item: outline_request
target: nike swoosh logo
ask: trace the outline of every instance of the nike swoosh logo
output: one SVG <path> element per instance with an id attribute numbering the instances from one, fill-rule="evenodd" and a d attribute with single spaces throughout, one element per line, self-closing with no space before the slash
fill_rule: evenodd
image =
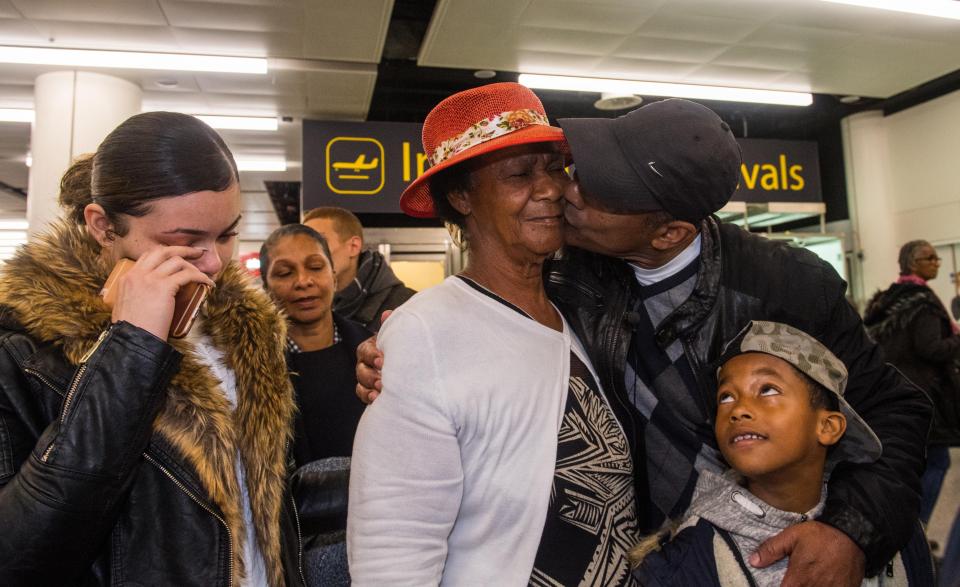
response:
<path id="1" fill-rule="evenodd" d="M 649 163 L 648 161 L 648 165 L 653 172 L 657 175 L 662 178 L 664 177 L 663 174 L 656 169 L 654 161 L 650 161 Z"/>

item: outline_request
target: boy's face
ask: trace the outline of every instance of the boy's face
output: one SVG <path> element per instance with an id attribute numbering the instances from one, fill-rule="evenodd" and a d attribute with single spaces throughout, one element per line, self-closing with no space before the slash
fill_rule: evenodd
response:
<path id="1" fill-rule="evenodd" d="M 790 481 L 796 475 L 822 477 L 827 446 L 837 443 L 846 427 L 842 413 L 812 407 L 807 383 L 792 365 L 781 359 L 764 353 L 751 352 L 739 355 L 726 362 L 720 370 L 717 398 L 716 438 L 721 451 L 729 465 L 749 480 Z"/>

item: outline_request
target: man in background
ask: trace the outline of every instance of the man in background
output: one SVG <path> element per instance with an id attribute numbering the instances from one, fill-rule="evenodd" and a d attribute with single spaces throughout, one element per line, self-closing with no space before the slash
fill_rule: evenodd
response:
<path id="1" fill-rule="evenodd" d="M 338 316 L 352 320 L 375 332 L 380 329 L 382 311 L 395 309 L 417 292 L 405 286 L 394 273 L 383 256 L 377 251 L 363 250 L 363 228 L 358 218 L 350 211 L 337 207 L 317 207 L 304 214 L 303 223 L 323 235 L 329 244 L 337 284 L 337 288 L 333 303 L 333 310 Z"/>

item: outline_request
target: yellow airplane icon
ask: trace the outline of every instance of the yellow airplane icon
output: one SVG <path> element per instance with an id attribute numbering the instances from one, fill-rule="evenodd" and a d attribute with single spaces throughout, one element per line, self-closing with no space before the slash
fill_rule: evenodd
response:
<path id="1" fill-rule="evenodd" d="M 371 162 L 367 164 L 365 154 L 360 154 L 354 162 L 336 162 L 331 165 L 335 171 L 340 172 L 348 170 L 352 171 L 354 175 L 338 175 L 342 179 L 369 179 L 368 175 L 355 175 L 362 171 L 368 171 L 377 167 L 379 163 L 379 158 L 375 157 Z"/>

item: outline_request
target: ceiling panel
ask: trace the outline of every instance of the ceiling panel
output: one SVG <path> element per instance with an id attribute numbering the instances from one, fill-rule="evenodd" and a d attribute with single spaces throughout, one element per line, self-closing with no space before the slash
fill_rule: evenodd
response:
<path id="1" fill-rule="evenodd" d="M 596 74 L 608 77 L 619 78 L 634 77 L 648 79 L 656 79 L 662 81 L 680 82 L 684 80 L 701 66 L 697 63 L 684 63 L 617 57 L 610 57 L 603 59 L 593 67 Z"/>
<path id="2" fill-rule="evenodd" d="M 846 31 L 769 23 L 746 37 L 740 42 L 741 46 L 759 48 L 769 48 L 798 51 L 812 51 L 819 50 L 831 52 L 840 50 L 861 37 L 863 33 Z"/>
<path id="3" fill-rule="evenodd" d="M 340 0 L 310 0 L 304 3 L 304 28 L 303 57 L 312 58 L 373 63 L 378 63 L 380 60 L 393 6 L 393 0 L 351 0 L 347 3 Z"/>
<path id="4" fill-rule="evenodd" d="M 13 4 L 11 0 L 0 0 L 0 18 L 10 18 L 15 19 L 22 18 L 21 14 L 16 8 Z"/>
<path id="5" fill-rule="evenodd" d="M 49 37 L 44 37 L 32 21 L 18 18 L 2 18 L 0 21 L 0 38 L 5 44 L 36 45 L 46 43 Z"/>
<path id="6" fill-rule="evenodd" d="M 730 18 L 747 21 L 769 21 L 783 11 L 784 4 L 783 0 L 676 0 L 672 0 L 663 4 L 663 12 L 684 15 L 706 16 L 726 19 Z"/>
<path id="7" fill-rule="evenodd" d="M 648 60 L 657 60 L 671 62 L 701 63 L 710 61 L 726 51 L 729 46 L 718 43 L 709 43 L 697 41 L 668 39 L 637 36 L 626 37 L 612 53 L 617 56 L 642 58 Z"/>
<path id="8" fill-rule="evenodd" d="M 637 3 L 605 4 L 567 0 L 531 0 L 522 15 L 522 22 L 526 25 L 567 30 L 600 32 L 611 34 L 631 34 L 650 16 L 655 12 L 660 2 L 648 2 L 638 7 Z M 523 2 L 515 2 L 522 7 Z"/>
<path id="9" fill-rule="evenodd" d="M 30 22 L 42 40 L 38 42 L 22 41 L 23 44 L 72 48 L 151 51 L 160 52 L 176 52 L 180 50 L 170 29 L 161 26 L 130 24 L 115 24 L 108 22 L 79 22 L 55 20 L 34 20 Z M 3 38 L 5 43 L 14 43 Z"/>
<path id="10" fill-rule="evenodd" d="M 300 30 L 303 25 L 303 5 L 299 3 L 290 3 L 285 5 L 267 4 L 239 4 L 233 3 L 225 10 L 224 3 L 174 0 L 159 0 L 169 25 L 176 27 L 214 29 L 249 32 L 279 32 L 299 34 Z"/>
<path id="11" fill-rule="evenodd" d="M 516 48 L 522 52 L 529 51 L 562 53 L 567 52 L 569 47 L 573 46 L 577 47 L 577 53 L 584 55 L 605 55 L 610 53 L 621 44 L 620 37 L 603 33 L 588 31 L 559 31 L 555 29 L 523 26 L 518 33 Z"/>
<path id="12" fill-rule="evenodd" d="M 281 57 L 300 56 L 301 37 L 295 32 L 258 32 L 179 27 L 174 27 L 169 30 L 177 44 L 177 51 L 195 53 L 259 57 L 274 56 Z"/>
<path id="13" fill-rule="evenodd" d="M 648 19 L 638 30 L 639 34 L 645 36 L 672 39 L 683 39 L 695 41 L 723 43 L 729 44 L 738 42 L 757 29 L 759 25 L 754 21 L 748 21 L 737 19 L 672 13 L 663 11 Z"/>
<path id="14" fill-rule="evenodd" d="M 420 66 L 547 73 L 600 77 L 612 75 L 648 81 L 674 81 L 681 79 L 697 83 L 795 89 L 830 94 L 888 97 L 960 68 L 960 22 L 807 0 L 658 0 L 654 2 L 585 2 L 573 4 L 568 0 L 494 1 L 482 3 L 439 0 L 419 55 Z M 556 28 L 555 38 L 542 31 Z M 629 59 L 636 60 L 636 69 L 631 70 Z"/>
<path id="15" fill-rule="evenodd" d="M 376 73 L 320 72 L 306 73 L 308 92 L 305 117 L 320 119 L 342 119 L 365 120 L 376 80 Z"/>
<path id="16" fill-rule="evenodd" d="M 767 48 L 762 51 L 757 51 L 756 48 L 739 45 L 734 45 L 713 59 L 712 63 L 720 65 L 748 67 L 776 70 L 780 72 L 791 71 L 808 71 L 810 64 L 810 58 L 807 52 Z"/>
<path id="17" fill-rule="evenodd" d="M 156 0 L 12 0 L 12 3 L 23 17 L 32 20 L 47 20 L 128 24 L 162 26 L 167 24 L 164 14 Z"/>

